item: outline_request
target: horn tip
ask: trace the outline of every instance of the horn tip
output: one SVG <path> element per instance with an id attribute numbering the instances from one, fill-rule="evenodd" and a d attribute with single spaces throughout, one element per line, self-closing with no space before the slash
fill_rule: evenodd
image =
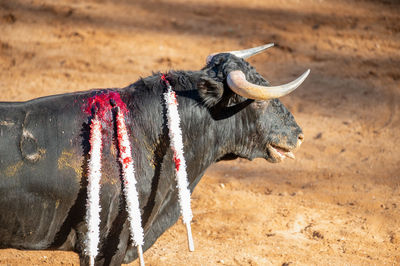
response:
<path id="1" fill-rule="evenodd" d="M 272 47 L 275 46 L 275 43 L 267 43 L 269 44 L 264 44 L 264 45 L 257 47 L 263 49 L 264 50 Z"/>
<path id="2" fill-rule="evenodd" d="M 310 69 L 308 69 L 296 80 L 300 81 L 298 84 L 298 86 L 307 78 L 310 72 Z"/>

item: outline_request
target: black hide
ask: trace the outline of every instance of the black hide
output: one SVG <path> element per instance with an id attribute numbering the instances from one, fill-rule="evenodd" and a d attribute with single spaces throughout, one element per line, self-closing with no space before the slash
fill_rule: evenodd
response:
<path id="1" fill-rule="evenodd" d="M 88 258 L 83 254 L 87 227 L 85 223 L 87 174 L 89 143 L 89 130 L 91 116 L 84 112 L 84 107 L 91 96 L 117 91 L 130 110 L 126 118 L 138 182 L 137 187 L 145 236 L 144 250 L 148 249 L 162 233 L 175 223 L 179 216 L 179 209 L 173 162 L 166 123 L 166 107 L 163 100 L 164 85 L 157 73 L 122 89 L 97 90 L 52 96 L 19 103 L 0 103 L 0 248 L 73 250 L 79 254 L 83 265 L 88 264 Z M 277 160 L 270 156 L 267 146 L 272 143 L 290 150 L 295 148 L 301 130 L 288 110 L 276 99 L 265 101 L 253 101 L 234 94 L 226 85 L 226 75 L 233 70 L 242 70 L 249 81 L 262 85 L 269 85 L 247 62 L 230 54 L 219 54 L 201 71 L 184 71 L 170 72 L 166 75 L 177 95 L 189 181 L 192 192 L 209 165 L 217 161 L 239 157 L 250 159 L 261 157 L 273 162 Z M 130 262 L 137 258 L 136 249 L 130 246 L 127 217 L 121 183 L 114 121 L 103 123 L 103 144 L 101 196 L 100 252 L 96 259 L 96 265 L 117 265 Z"/>

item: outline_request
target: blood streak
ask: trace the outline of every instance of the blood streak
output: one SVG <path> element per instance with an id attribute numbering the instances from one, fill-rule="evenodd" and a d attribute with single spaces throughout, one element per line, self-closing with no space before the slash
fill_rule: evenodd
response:
<path id="1" fill-rule="evenodd" d="M 134 172 L 133 161 L 131 154 L 131 149 L 128 136 L 127 129 L 125 123 L 125 119 L 123 114 L 119 108 L 117 108 L 116 118 L 117 130 L 117 134 L 118 144 L 120 155 L 120 162 L 122 165 L 122 167 L 125 174 L 126 171 L 130 171 Z M 126 175 L 124 175 L 125 182 L 129 181 L 127 179 Z M 128 168 L 132 169 L 128 170 Z"/>
<path id="2" fill-rule="evenodd" d="M 179 171 L 181 163 L 181 160 L 180 159 L 175 156 L 177 155 L 174 155 L 175 167 L 176 171 Z"/>
<path id="3" fill-rule="evenodd" d="M 175 93 L 172 89 L 172 87 L 169 82 L 165 77 L 165 75 L 162 75 L 161 79 L 165 82 L 167 89 L 164 94 L 164 98 L 166 102 L 167 110 L 167 122 L 169 130 L 170 141 L 171 147 L 174 152 L 174 157 L 176 173 L 176 179 L 178 187 L 179 201 L 183 221 L 186 225 L 187 232 L 188 238 L 189 250 L 194 252 L 194 245 L 192 236 L 190 223 L 192 219 L 192 212 L 190 206 L 190 192 L 188 188 L 188 184 L 185 159 L 183 155 L 183 151 L 182 132 L 180 128 L 180 121 L 178 109 L 178 104 Z"/>
<path id="4" fill-rule="evenodd" d="M 129 112 L 126 105 L 122 100 L 119 93 L 115 91 L 98 91 L 95 95 L 87 99 L 83 107 L 83 111 L 88 115 L 92 115 L 92 112 L 95 111 L 97 115 L 99 120 L 103 122 L 106 122 L 107 126 L 111 126 L 113 120 L 112 109 L 114 107 L 111 103 L 113 101 L 114 105 L 119 107 L 121 112 L 125 115 Z"/>
<path id="5" fill-rule="evenodd" d="M 139 257 L 141 261 L 141 265 L 144 265 L 142 257 L 142 246 L 144 242 L 143 232 L 143 228 L 141 226 L 141 216 L 139 204 L 138 195 L 135 185 L 136 184 L 135 173 L 131 152 L 131 146 L 129 141 L 129 137 L 127 133 L 127 129 L 125 123 L 125 119 L 123 114 L 119 108 L 116 108 L 116 113 L 117 135 L 120 154 L 119 154 L 122 167 L 122 176 L 124 184 L 124 192 L 127 204 L 126 205 L 130 223 L 130 232 L 133 243 L 138 249 Z"/>
<path id="6" fill-rule="evenodd" d="M 126 169 L 134 162 L 130 154 L 132 150 L 123 143 L 129 143 L 126 126 L 124 120 L 127 113 L 129 112 L 126 105 L 122 100 L 119 93 L 115 91 L 96 91 L 97 94 L 87 99 L 86 103 L 83 108 L 83 111 L 89 115 L 93 115 L 94 111 L 99 121 L 106 124 L 107 127 L 112 130 L 113 114 L 113 107 L 118 109 L 116 120 L 118 130 L 117 131 L 117 135 L 119 147 L 120 155 L 120 160 L 123 167 Z"/>
<path id="7" fill-rule="evenodd" d="M 143 229 L 141 226 L 141 216 L 138 198 L 138 194 L 135 186 L 136 182 L 130 143 L 128 134 L 125 123 L 125 115 L 129 112 L 125 104 L 122 100 L 118 92 L 112 91 L 104 91 L 102 92 L 96 92 L 97 94 L 87 100 L 87 102 L 83 109 L 84 112 L 92 116 L 92 123 L 97 126 L 96 131 L 101 143 L 101 123 L 105 123 L 108 128 L 112 130 L 113 126 L 114 113 L 116 114 L 115 118 L 119 151 L 120 162 L 122 166 L 122 179 L 124 185 L 123 188 L 127 204 L 126 205 L 130 223 L 130 234 L 133 241 L 133 244 L 137 246 L 140 261 L 140 265 L 144 265 L 142 247 L 144 242 Z M 97 249 L 91 255 L 90 265 L 94 265 L 94 259 L 97 253 Z M 94 126 L 91 125 L 91 144 L 93 147 L 92 138 L 94 134 Z M 100 219 L 97 214 L 97 224 L 100 224 Z M 97 172 L 100 173 L 100 167 L 97 167 Z M 97 239 L 99 229 L 97 225 Z M 91 203 L 89 199 L 88 203 L 89 207 Z M 92 246 L 97 248 L 97 244 Z M 89 241 L 92 236 L 89 236 Z"/>
<path id="8" fill-rule="evenodd" d="M 99 196 L 100 192 L 101 168 L 101 157 L 102 147 L 101 128 L 101 124 L 95 115 L 90 126 L 90 157 L 88 165 L 88 190 L 86 219 L 88 226 L 88 238 L 87 245 L 85 249 L 90 257 L 90 265 L 94 265 L 94 261 L 96 256 L 98 252 L 99 234 L 99 229 L 100 219 L 99 214 L 101 209 Z"/>
<path id="9" fill-rule="evenodd" d="M 120 152 L 123 153 L 127 152 L 126 151 L 126 147 L 125 146 L 121 146 L 120 148 Z M 118 140 L 121 141 L 121 139 Z"/>
<path id="10" fill-rule="evenodd" d="M 123 164 L 125 167 L 126 168 L 127 168 L 129 163 L 132 162 L 132 158 L 131 157 L 127 157 L 123 159 Z"/>

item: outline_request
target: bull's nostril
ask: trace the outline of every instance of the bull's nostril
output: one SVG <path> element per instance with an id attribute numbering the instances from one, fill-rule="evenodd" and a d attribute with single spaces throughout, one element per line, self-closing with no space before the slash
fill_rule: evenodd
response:
<path id="1" fill-rule="evenodd" d="M 300 133 L 302 134 L 299 134 L 298 139 L 302 141 L 304 140 L 304 134 Z"/>

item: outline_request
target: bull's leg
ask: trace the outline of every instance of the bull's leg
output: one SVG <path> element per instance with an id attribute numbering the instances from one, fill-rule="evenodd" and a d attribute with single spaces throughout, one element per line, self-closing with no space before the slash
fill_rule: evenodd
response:
<path id="1" fill-rule="evenodd" d="M 108 237 L 107 244 L 103 245 L 104 263 L 103 265 L 121 265 L 123 262 L 129 243 L 130 245 L 130 241 L 129 222 L 125 217 L 121 230 L 117 226 L 112 228 L 114 232 L 110 233 Z"/>

